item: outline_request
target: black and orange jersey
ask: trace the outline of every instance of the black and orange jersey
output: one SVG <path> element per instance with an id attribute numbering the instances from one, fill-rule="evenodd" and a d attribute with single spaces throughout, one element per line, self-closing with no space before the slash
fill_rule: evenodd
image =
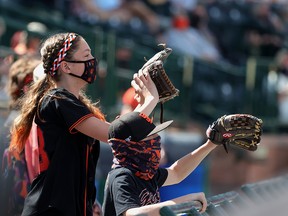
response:
<path id="1" fill-rule="evenodd" d="M 66 216 L 84 216 L 82 215 L 92 216 L 92 205 L 96 197 L 95 178 L 96 167 L 99 155 L 100 147 L 99 141 L 96 141 L 74 129 L 80 123 L 93 115 L 85 105 L 72 94 L 64 89 L 52 89 L 44 98 L 41 104 L 39 116 L 35 116 L 35 122 L 38 126 L 38 138 L 39 154 L 40 174 L 33 182 L 29 193 L 25 201 L 25 206 L 22 215 L 37 215 L 42 212 L 49 211 L 57 212 L 61 215 Z"/>

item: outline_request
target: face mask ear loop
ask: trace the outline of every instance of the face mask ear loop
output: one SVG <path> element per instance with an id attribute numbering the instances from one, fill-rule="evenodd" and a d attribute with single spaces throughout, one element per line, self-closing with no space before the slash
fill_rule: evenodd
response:
<path id="1" fill-rule="evenodd" d="M 83 74 L 80 76 L 72 73 L 70 73 L 68 74 L 81 79 L 84 80 L 90 84 L 94 81 L 96 76 L 97 72 L 97 68 L 98 62 L 96 58 L 91 59 L 86 61 L 76 61 L 70 60 L 72 61 L 66 60 L 67 62 L 76 63 L 84 63 L 85 67 Z M 86 72 L 87 74 L 87 70 L 89 70 L 87 66 L 90 62 L 90 61 L 94 61 L 93 64 L 94 70 L 95 72 L 93 79 L 90 78 L 92 77 L 88 77 L 88 80 L 86 76 L 84 79 L 83 75 L 85 75 Z M 88 66 L 90 66 L 89 64 Z M 92 79 L 93 81 L 91 81 Z"/>
<path id="2" fill-rule="evenodd" d="M 70 75 L 81 79 L 81 76 L 76 75 L 72 73 L 67 73 Z"/>

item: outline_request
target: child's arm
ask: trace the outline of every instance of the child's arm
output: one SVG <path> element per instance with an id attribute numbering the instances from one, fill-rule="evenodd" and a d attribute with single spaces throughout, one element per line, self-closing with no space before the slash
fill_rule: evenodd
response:
<path id="1" fill-rule="evenodd" d="M 159 212 L 162 207 L 172 205 L 181 203 L 186 202 L 194 201 L 198 201 L 202 204 L 202 208 L 200 211 L 200 213 L 202 213 L 206 211 L 207 205 L 207 201 L 204 193 L 200 192 L 201 193 L 193 193 L 179 197 L 174 199 L 159 203 L 135 208 L 132 208 L 126 211 L 123 215 L 126 216 L 134 216 L 142 214 L 140 215 L 151 216 L 158 216 L 160 215 Z"/>
<path id="2" fill-rule="evenodd" d="M 207 140 L 204 144 L 192 152 L 186 155 L 175 162 L 168 168 L 167 167 L 168 172 L 168 176 L 163 186 L 176 184 L 180 182 L 186 178 L 202 161 L 213 149 L 217 147 L 218 146 L 214 144 L 209 140 Z"/>

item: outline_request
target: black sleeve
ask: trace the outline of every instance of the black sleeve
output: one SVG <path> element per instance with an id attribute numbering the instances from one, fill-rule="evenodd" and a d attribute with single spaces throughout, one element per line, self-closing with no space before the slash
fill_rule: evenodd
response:
<path id="1" fill-rule="evenodd" d="M 112 191 L 116 214 L 117 216 L 121 216 L 123 213 L 129 209 L 142 206 L 140 204 L 137 187 L 135 182 L 133 179 L 133 177 L 126 173 L 124 173 L 117 176 L 117 177 L 113 182 L 111 186 L 112 186 Z"/>
<path id="2" fill-rule="evenodd" d="M 64 91 L 59 96 L 57 93 L 57 97 L 58 98 L 54 99 L 54 103 L 56 111 L 63 120 L 69 129 L 70 133 L 75 133 L 74 129 L 79 123 L 88 118 L 92 116 L 94 116 L 86 106 L 72 94 L 68 92 Z"/>
<path id="3" fill-rule="evenodd" d="M 168 176 L 168 172 L 166 168 L 159 168 L 157 171 L 156 176 L 155 176 L 157 180 L 159 188 L 164 184 Z"/>

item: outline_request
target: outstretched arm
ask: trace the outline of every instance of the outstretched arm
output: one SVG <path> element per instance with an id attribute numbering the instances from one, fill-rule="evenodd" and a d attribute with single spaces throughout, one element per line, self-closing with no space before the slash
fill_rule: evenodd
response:
<path id="1" fill-rule="evenodd" d="M 160 215 L 159 212 L 162 207 L 177 204 L 185 202 L 196 201 L 197 201 L 201 202 L 202 206 L 202 209 L 199 211 L 202 213 L 206 211 L 207 205 L 207 201 L 204 193 L 200 192 L 201 193 L 194 193 L 182 196 L 174 199 L 159 203 L 135 208 L 132 208 L 126 211 L 123 215 L 126 216 L 134 216 L 142 214 L 140 215 L 151 216 L 158 216 Z"/>
<path id="2" fill-rule="evenodd" d="M 192 152 L 186 155 L 175 162 L 168 168 L 167 167 L 168 172 L 168 176 L 163 186 L 167 185 L 171 185 L 176 184 L 180 182 L 186 178 L 202 161 L 213 149 L 217 147 L 218 146 L 214 144 L 209 140 L 207 140 L 206 143 L 201 146 Z"/>

